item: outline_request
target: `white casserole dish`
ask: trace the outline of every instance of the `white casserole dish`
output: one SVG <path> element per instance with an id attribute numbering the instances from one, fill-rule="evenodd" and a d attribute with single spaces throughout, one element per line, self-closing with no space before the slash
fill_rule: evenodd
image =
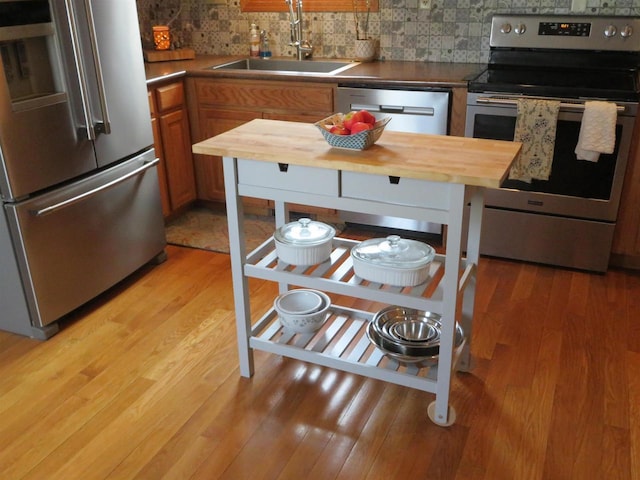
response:
<path id="1" fill-rule="evenodd" d="M 415 286 L 425 282 L 429 275 L 429 265 L 435 256 L 435 250 L 427 244 L 415 240 L 403 239 L 397 235 L 391 235 L 385 238 L 377 238 L 363 241 L 352 248 L 351 255 L 355 274 L 362 279 L 372 282 L 397 286 Z"/>
<path id="2" fill-rule="evenodd" d="M 277 254 L 279 259 L 286 263 L 294 265 L 313 265 L 321 263 L 329 258 L 332 250 L 333 240 L 336 233 L 335 229 L 330 225 L 321 222 L 313 221 L 308 218 L 302 218 L 295 222 L 288 223 L 277 229 L 274 235 L 274 240 Z"/>

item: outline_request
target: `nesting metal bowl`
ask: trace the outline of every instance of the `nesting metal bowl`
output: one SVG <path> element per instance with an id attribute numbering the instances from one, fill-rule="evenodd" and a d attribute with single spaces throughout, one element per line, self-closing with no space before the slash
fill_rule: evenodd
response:
<path id="1" fill-rule="evenodd" d="M 366 333 L 370 341 L 387 355 L 402 363 L 417 364 L 424 366 L 436 363 L 439 354 L 441 327 L 441 316 L 435 313 L 393 306 L 381 310 L 376 314 L 368 326 Z M 464 337 L 461 325 L 456 323 L 454 344 L 457 348 L 462 342 Z"/>

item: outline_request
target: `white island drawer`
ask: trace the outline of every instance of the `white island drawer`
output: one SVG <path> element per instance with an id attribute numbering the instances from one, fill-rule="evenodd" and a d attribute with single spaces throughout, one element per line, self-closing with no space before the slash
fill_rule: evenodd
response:
<path id="1" fill-rule="evenodd" d="M 445 183 L 407 178 L 386 176 L 344 171 L 342 175 L 342 196 L 344 197 L 379 201 L 383 200 L 388 203 L 403 205 L 447 210 L 449 206 L 449 185 Z"/>
<path id="2" fill-rule="evenodd" d="M 258 161 L 242 159 L 238 159 L 238 184 L 250 185 L 283 190 L 334 196 L 339 196 L 339 172 L 335 170 L 287 164 Z"/>

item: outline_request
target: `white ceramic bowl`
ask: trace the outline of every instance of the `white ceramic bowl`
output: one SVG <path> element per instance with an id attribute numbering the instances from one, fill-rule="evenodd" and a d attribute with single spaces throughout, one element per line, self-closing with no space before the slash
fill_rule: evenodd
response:
<path id="1" fill-rule="evenodd" d="M 322 308 L 325 302 L 324 298 L 319 291 L 308 289 L 293 289 L 277 297 L 274 305 L 278 311 L 287 314 L 298 315 L 312 313 L 316 312 Z"/>
<path id="2" fill-rule="evenodd" d="M 285 328 L 296 333 L 312 333 L 320 329 L 325 322 L 328 316 L 328 312 L 331 305 L 331 300 L 329 296 L 323 292 L 316 291 L 323 299 L 321 306 L 318 310 L 310 313 L 303 313 L 297 314 L 285 312 L 279 309 L 278 300 L 281 296 L 278 296 L 274 302 L 274 307 L 279 316 L 279 320 Z"/>

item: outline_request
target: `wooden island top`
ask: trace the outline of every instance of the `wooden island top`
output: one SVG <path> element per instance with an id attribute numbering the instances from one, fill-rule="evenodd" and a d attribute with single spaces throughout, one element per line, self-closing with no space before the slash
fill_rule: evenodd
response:
<path id="1" fill-rule="evenodd" d="M 198 154 L 223 156 L 339 170 L 470 185 L 483 187 L 498 188 L 506 176 L 511 165 L 521 148 L 521 143 L 450 136 L 407 133 L 391 131 L 385 131 L 375 145 L 365 150 L 350 150 L 331 147 L 314 124 L 276 120 L 256 119 L 234 129 L 193 145 L 193 152 Z"/>

